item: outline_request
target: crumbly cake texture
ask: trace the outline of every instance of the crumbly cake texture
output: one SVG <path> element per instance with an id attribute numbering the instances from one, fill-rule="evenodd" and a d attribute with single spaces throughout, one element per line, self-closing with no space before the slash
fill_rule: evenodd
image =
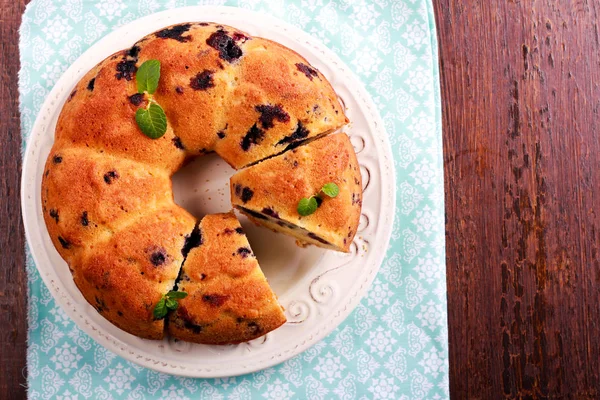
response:
<path id="1" fill-rule="evenodd" d="M 215 151 L 234 168 L 245 167 L 340 128 L 348 121 L 334 91 L 325 77 L 295 52 L 269 40 L 254 37 L 229 26 L 200 22 L 169 26 L 143 38 L 130 48 L 113 54 L 90 70 L 75 87 L 64 104 L 55 130 L 55 142 L 45 166 L 42 184 L 43 215 L 52 241 L 71 269 L 75 282 L 88 302 L 106 318 L 125 331 L 144 338 L 159 339 L 164 335 L 164 320 L 156 320 L 152 314 L 153 306 L 174 284 L 185 258 L 182 252 L 196 225 L 196 219 L 174 203 L 170 177 L 191 157 Z M 161 61 L 160 81 L 154 97 L 166 113 L 168 124 L 166 134 L 158 139 L 151 139 L 142 133 L 135 121 L 136 110 L 147 105 L 147 95 L 137 93 L 135 74 L 140 65 L 151 58 Z M 263 334 L 278 323 L 270 322 L 260 326 Z M 257 273 L 252 273 L 261 290 L 266 290 Z M 249 335 L 244 330 L 238 340 L 244 340 Z M 229 343 L 237 340 L 232 336 L 223 336 Z M 264 291 L 270 300 L 273 294 Z"/>
<path id="2" fill-rule="evenodd" d="M 238 172 L 230 178 L 231 201 L 235 208 L 241 211 L 257 224 L 296 237 L 300 245 L 311 244 L 338 251 L 348 252 L 358 227 L 362 202 L 362 184 L 360 171 L 355 152 L 348 136 L 342 132 L 321 138 Z M 320 204 L 316 212 L 308 216 L 301 216 L 296 209 L 300 199 L 310 197 L 318 193 L 324 185 L 331 182 L 337 184 L 340 190 L 338 196 L 333 199 L 321 194 Z"/>
<path id="3" fill-rule="evenodd" d="M 168 326 L 169 336 L 188 341 L 209 344 L 223 344 L 244 342 L 258 337 L 282 325 L 286 320 L 281 307 L 278 302 L 259 266 L 240 224 L 234 214 L 231 212 L 226 214 L 217 214 L 205 216 L 200 223 L 198 247 L 192 248 L 184 263 L 178 285 L 178 290 L 187 292 L 189 296 L 179 301 L 179 308 L 170 315 Z"/>

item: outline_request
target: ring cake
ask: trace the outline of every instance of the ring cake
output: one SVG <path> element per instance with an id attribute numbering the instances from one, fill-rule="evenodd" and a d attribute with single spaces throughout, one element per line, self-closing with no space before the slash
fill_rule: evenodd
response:
<path id="1" fill-rule="evenodd" d="M 286 322 L 284 314 L 265 278 L 234 213 L 205 216 L 201 222 L 174 203 L 171 176 L 191 158 L 214 151 L 235 169 L 250 167 L 231 178 L 232 204 L 259 224 L 296 237 L 301 244 L 312 244 L 339 251 L 347 251 L 358 226 L 362 194 L 358 164 L 348 137 L 344 133 L 325 136 L 348 123 L 336 94 L 325 77 L 297 53 L 273 41 L 251 36 L 230 26 L 202 22 L 173 25 L 144 37 L 128 49 L 116 53 L 95 66 L 78 83 L 65 102 L 56 126 L 54 145 L 46 162 L 42 184 L 42 210 L 51 240 L 71 270 L 73 278 L 84 297 L 105 318 L 123 330 L 143 338 L 160 339 L 166 335 L 191 342 L 214 344 L 239 343 L 262 335 Z M 155 140 L 145 135 L 136 122 L 136 112 L 154 102 L 159 103 L 167 119 L 166 133 Z M 147 92 L 137 93 L 136 72 L 148 60 L 160 60 L 160 82 L 152 98 Z M 316 195 L 323 184 L 333 182 L 340 188 L 336 198 L 320 198 L 318 210 L 309 216 L 300 216 L 295 209 L 301 197 Z M 158 304 L 167 305 L 171 311 L 157 318 Z M 178 303 L 167 297 L 174 291 L 180 294 Z M 248 189 L 255 195 L 248 200 Z"/>

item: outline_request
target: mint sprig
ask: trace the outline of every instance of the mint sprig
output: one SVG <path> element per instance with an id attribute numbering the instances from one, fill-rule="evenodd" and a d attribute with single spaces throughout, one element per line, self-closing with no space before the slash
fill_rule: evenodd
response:
<path id="1" fill-rule="evenodd" d="M 167 124 L 166 116 L 163 109 L 158 104 L 150 102 L 146 109 L 142 108 L 138 109 L 135 116 L 136 122 L 144 134 L 153 139 L 161 138 L 166 132 Z"/>
<path id="2" fill-rule="evenodd" d="M 153 311 L 153 314 L 156 319 L 160 319 L 164 318 L 169 310 L 176 310 L 179 304 L 177 300 L 187 297 L 188 293 L 184 292 L 176 291 L 170 291 L 165 295 L 163 295 L 156 305 Z"/>
<path id="3" fill-rule="evenodd" d="M 157 89 L 160 77 L 160 60 L 152 59 L 144 62 L 136 72 L 136 80 L 138 93 L 142 94 L 146 93 L 148 96 L 148 104 L 145 108 L 141 108 L 136 111 L 135 119 L 137 124 L 143 133 L 150 138 L 155 139 L 162 137 L 166 132 L 167 126 L 167 120 L 166 115 L 163 109 L 154 99 L 153 95 Z"/>
<path id="4" fill-rule="evenodd" d="M 141 93 L 147 92 L 149 94 L 153 94 L 157 89 L 160 76 L 160 61 L 155 59 L 151 59 L 143 63 L 137 71 L 136 74 L 136 80 L 138 92 Z"/>
<path id="5" fill-rule="evenodd" d="M 166 296 L 167 296 L 173 299 L 182 299 L 186 297 L 187 297 L 188 293 L 187 292 L 179 291 L 169 291 Z"/>
<path id="6" fill-rule="evenodd" d="M 299 202 L 297 208 L 297 212 L 302 216 L 307 216 L 313 214 L 317 210 L 320 205 L 320 203 L 317 199 L 323 200 L 320 194 L 320 192 L 331 198 L 337 197 L 339 193 L 339 187 L 335 183 L 331 182 L 323 186 L 318 194 L 307 198 L 302 198 Z"/>
<path id="7" fill-rule="evenodd" d="M 323 193 L 332 198 L 336 198 L 339 193 L 339 187 L 334 183 L 326 183 L 321 190 Z"/>
<path id="8" fill-rule="evenodd" d="M 154 318 L 161 319 L 165 317 L 167 313 L 166 302 L 165 297 L 163 296 L 156 305 L 153 311 Z"/>
<path id="9" fill-rule="evenodd" d="M 297 208 L 298 213 L 302 216 L 307 216 L 312 214 L 317 210 L 318 206 L 318 205 L 317 201 L 315 197 L 311 197 L 309 198 L 302 198 L 299 202 Z"/>

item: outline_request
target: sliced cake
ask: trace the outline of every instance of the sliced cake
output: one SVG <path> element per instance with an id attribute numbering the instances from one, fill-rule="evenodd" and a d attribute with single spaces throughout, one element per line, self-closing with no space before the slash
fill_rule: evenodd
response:
<path id="1" fill-rule="evenodd" d="M 327 78 L 298 53 L 270 40 L 254 37 L 235 28 L 211 22 L 187 22 L 162 28 L 139 39 L 135 44 L 106 58 L 87 72 L 66 97 L 56 125 L 54 145 L 47 158 L 41 188 L 42 209 L 49 236 L 61 257 L 66 261 L 83 296 L 106 319 L 127 332 L 143 338 L 162 339 L 166 315 L 181 302 L 181 308 L 171 317 L 170 330 L 178 338 L 204 343 L 233 343 L 255 338 L 286 321 L 233 215 L 209 216 L 201 222 L 204 244 L 190 250 L 191 238 L 185 239 L 198 223 L 192 215 L 173 203 L 171 176 L 190 159 L 213 151 L 235 168 L 241 168 L 286 151 L 295 146 L 337 130 L 348 122 L 344 109 Z M 360 184 L 355 156 L 344 150 L 330 175 L 317 171 L 306 182 L 316 186 L 319 174 L 341 185 L 340 198 L 325 201 L 315 216 L 299 219 L 290 214 L 289 227 L 304 226 L 307 230 L 298 235 L 304 241 L 346 250 L 357 226 L 344 199 L 348 197 L 344 170 L 351 163 Z M 339 202 L 345 209 L 332 221 L 313 227 L 310 221 L 320 221 L 320 212 Z M 185 298 L 168 296 L 184 296 L 172 290 L 177 276 L 184 277 L 179 288 L 191 294 Z M 267 184 L 259 179 L 239 187 L 244 199 L 250 187 Z M 295 173 L 281 167 L 282 176 L 274 179 L 287 182 Z M 258 208 L 273 207 L 283 210 L 286 199 Z M 354 190 L 354 208 L 360 208 L 360 191 Z M 293 195 L 304 195 L 314 188 L 307 186 Z M 288 160 L 305 150 L 297 150 L 284 158 Z"/>
<path id="2" fill-rule="evenodd" d="M 199 226 L 197 246 L 190 249 L 181 271 L 177 291 L 186 292 L 187 296 L 179 301 L 179 307 L 169 315 L 168 332 L 172 337 L 192 342 L 207 344 L 226 344 L 243 342 L 259 337 L 280 326 L 286 321 L 283 311 L 262 272 L 239 222 L 231 211 L 231 213 L 208 215 L 203 218 Z"/>
<path id="3" fill-rule="evenodd" d="M 353 147 L 347 135 L 340 133 L 321 138 L 238 172 L 230 180 L 231 200 L 234 207 L 242 212 L 257 224 L 295 237 L 299 245 L 312 244 L 329 249 L 347 252 L 357 231 L 362 203 L 362 186 L 360 170 Z M 301 201 L 305 204 L 309 201 L 315 205 L 313 210 L 302 210 Z"/>

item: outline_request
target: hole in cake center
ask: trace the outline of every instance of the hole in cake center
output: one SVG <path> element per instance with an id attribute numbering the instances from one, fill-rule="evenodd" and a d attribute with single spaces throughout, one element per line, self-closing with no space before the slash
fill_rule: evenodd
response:
<path id="1" fill-rule="evenodd" d="M 313 269 L 319 268 L 319 259 L 326 250 L 311 246 L 307 248 L 300 248 L 296 246 L 295 239 L 282 234 L 276 233 L 266 228 L 256 226 L 244 216 L 236 212 L 239 219 L 262 269 L 275 293 L 282 299 L 285 293 L 309 274 L 315 275 Z M 204 216 L 208 214 L 229 212 L 232 208 L 230 198 L 229 179 L 236 171 L 216 154 L 211 154 L 197 157 L 177 172 L 172 179 L 175 202 L 200 220 Z"/>
<path id="2" fill-rule="evenodd" d="M 200 220 L 204 215 L 223 212 L 227 212 L 231 209 L 231 205 L 229 191 L 229 179 L 236 171 L 231 167 L 216 154 L 211 154 L 197 157 L 174 174 L 172 179 L 175 202 Z"/>

